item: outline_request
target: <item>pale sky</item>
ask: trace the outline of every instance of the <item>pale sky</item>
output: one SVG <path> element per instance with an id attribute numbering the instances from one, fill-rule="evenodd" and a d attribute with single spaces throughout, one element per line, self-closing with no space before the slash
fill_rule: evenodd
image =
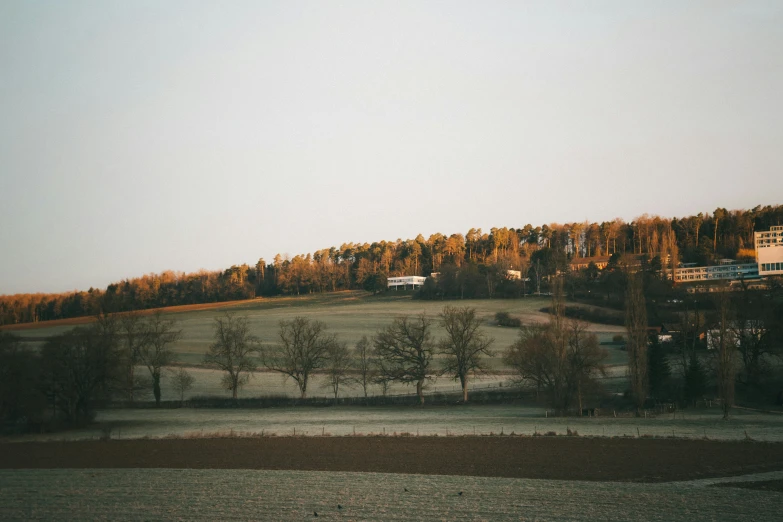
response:
<path id="1" fill-rule="evenodd" d="M 623 218 L 630 220 L 643 213 L 671 216 L 783 203 L 783 2 L 661 1 L 507 2 L 345 1 L 341 2 L 49 1 L 0 1 L 0 294 L 84 289 L 151 272 L 217 269 L 287 253 L 293 255 L 350 242 L 368 242 L 506 226 Z"/>

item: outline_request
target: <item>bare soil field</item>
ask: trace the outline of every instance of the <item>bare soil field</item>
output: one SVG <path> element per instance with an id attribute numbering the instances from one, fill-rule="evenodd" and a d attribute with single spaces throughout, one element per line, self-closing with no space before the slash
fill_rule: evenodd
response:
<path id="1" fill-rule="evenodd" d="M 246 469 L 345 472 L 366 472 L 595 481 L 662 482 L 721 477 L 783 470 L 783 443 L 723 442 L 699 440 L 554 437 L 382 437 L 257 437 L 253 438 L 120 440 L 0 444 L 0 469 L 102 468 Z"/>

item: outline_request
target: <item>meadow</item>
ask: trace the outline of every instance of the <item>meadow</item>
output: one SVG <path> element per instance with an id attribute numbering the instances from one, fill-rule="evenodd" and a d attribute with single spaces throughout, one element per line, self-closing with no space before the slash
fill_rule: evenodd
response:
<path id="1" fill-rule="evenodd" d="M 567 520 L 583 519 L 618 521 L 643 520 L 679 521 L 726 520 L 774 520 L 780 517 L 780 493 L 727 487 L 712 487 L 717 484 L 783 478 L 783 471 L 722 479 L 707 479 L 664 483 L 594 482 L 475 477 L 309 471 L 181 469 L 55 469 L 51 470 L 0 470 L 0 519 L 91 520 L 141 520 L 164 519 L 207 520 L 298 520 L 315 518 L 333 520 Z"/>
<path id="2" fill-rule="evenodd" d="M 186 393 L 185 398 L 208 395 L 224 397 L 227 393 L 220 385 L 221 373 L 203 367 L 203 357 L 213 339 L 213 319 L 227 310 L 248 319 L 252 333 L 260 339 L 262 348 L 274 345 L 277 341 L 279 322 L 303 316 L 324 322 L 332 333 L 351 348 L 364 335 L 370 337 L 389 324 L 394 317 L 424 313 L 435 320 L 433 331 L 436 340 L 443 336 L 443 330 L 436 320 L 445 305 L 474 307 L 485 326 L 485 332 L 495 339 L 493 347 L 495 355 L 486 361 L 492 373 L 471 382 L 471 388 L 498 387 L 512 378 L 502 361 L 502 352 L 517 339 L 518 329 L 497 326 L 494 319 L 496 312 L 506 312 L 521 319 L 523 324 L 543 323 L 549 316 L 539 310 L 550 305 L 550 299 L 545 297 L 530 297 L 518 299 L 439 301 L 414 300 L 410 293 L 392 291 L 375 297 L 361 290 L 293 297 L 262 298 L 245 301 L 163 309 L 166 316 L 176 320 L 182 331 L 182 339 L 173 345 L 178 364 L 190 368 L 195 378 L 194 387 Z M 298 396 L 297 386 L 273 373 L 259 371 L 239 393 L 240 397 L 256 397 L 262 395 Z M 45 323 L 31 324 L 28 328 L 14 327 L 13 333 L 29 340 L 29 346 L 41 346 L 46 337 L 62 333 L 75 326 L 74 321 L 55 321 L 49 326 Z M 626 355 L 616 346 L 608 346 L 611 378 L 607 382 L 610 391 L 621 390 Z M 601 342 L 609 342 L 613 336 L 625 332 L 621 327 L 594 324 L 589 328 L 597 334 Z M 458 387 L 453 380 L 443 377 L 429 383 L 429 390 L 442 392 L 457 391 Z M 307 395 L 325 397 L 330 395 L 323 378 L 316 374 Z M 178 399 L 170 384 L 170 375 L 164 373 L 162 382 L 164 399 Z M 360 396 L 360 388 L 347 386 L 340 396 Z M 393 394 L 412 393 L 410 387 L 397 385 L 389 391 Z M 380 394 L 380 389 L 372 388 L 372 394 Z M 140 375 L 147 370 L 139 368 Z"/>

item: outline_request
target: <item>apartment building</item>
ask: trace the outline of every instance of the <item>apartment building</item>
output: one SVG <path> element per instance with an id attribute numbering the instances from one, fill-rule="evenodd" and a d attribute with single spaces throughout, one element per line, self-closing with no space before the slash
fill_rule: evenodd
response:
<path id="1" fill-rule="evenodd" d="M 763 277 L 775 275 L 783 275 L 783 226 L 774 226 L 768 231 L 754 233 L 754 238 L 756 257 L 758 264 L 759 275 Z"/>

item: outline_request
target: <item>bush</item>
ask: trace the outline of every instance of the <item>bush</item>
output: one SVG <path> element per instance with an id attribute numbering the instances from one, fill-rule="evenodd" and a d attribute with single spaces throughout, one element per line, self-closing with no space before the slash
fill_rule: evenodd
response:
<path id="1" fill-rule="evenodd" d="M 565 306 L 565 316 L 572 319 L 576 319 L 588 322 L 610 325 L 620 326 L 624 326 L 625 323 L 623 314 L 614 311 L 596 308 L 588 308 L 577 306 Z M 550 313 L 551 311 L 550 306 L 540 309 L 541 312 Z"/>
<path id="2" fill-rule="evenodd" d="M 497 312 L 495 315 L 495 320 L 499 326 L 512 327 L 517 327 L 517 328 L 521 326 L 521 320 L 515 317 L 511 317 L 508 312 Z"/>
<path id="3" fill-rule="evenodd" d="M 614 343 L 621 344 L 625 342 L 625 339 L 623 335 L 619 334 L 618 335 L 614 335 L 612 338 L 612 340 Z"/>

